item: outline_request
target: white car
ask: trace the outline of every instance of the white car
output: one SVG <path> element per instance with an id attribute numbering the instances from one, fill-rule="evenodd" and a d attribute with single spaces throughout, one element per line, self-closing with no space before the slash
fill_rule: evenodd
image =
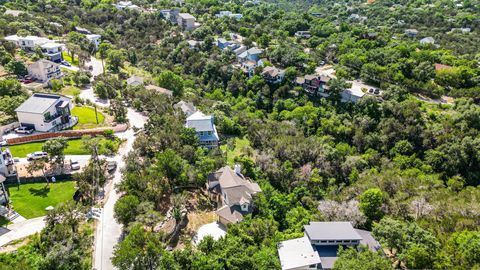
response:
<path id="1" fill-rule="evenodd" d="M 33 133 L 34 130 L 32 128 L 21 126 L 23 127 L 19 127 L 14 130 L 16 133 L 23 134 L 29 134 Z"/>
<path id="2" fill-rule="evenodd" d="M 80 169 L 80 165 L 78 161 L 76 161 L 70 160 L 70 164 L 71 170 L 78 170 Z"/>
<path id="3" fill-rule="evenodd" d="M 48 157 L 48 154 L 46 152 L 39 151 L 29 154 L 27 154 L 27 160 L 29 161 L 33 160 L 40 159 Z"/>

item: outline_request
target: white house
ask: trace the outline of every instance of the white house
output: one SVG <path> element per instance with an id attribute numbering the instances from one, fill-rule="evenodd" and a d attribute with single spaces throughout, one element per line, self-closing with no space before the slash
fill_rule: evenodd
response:
<path id="1" fill-rule="evenodd" d="M 139 76 L 133 75 L 127 79 L 127 85 L 132 86 L 139 86 L 144 84 L 144 78 Z"/>
<path id="2" fill-rule="evenodd" d="M 216 128 L 214 124 L 214 119 L 213 115 L 206 115 L 199 111 L 198 111 L 190 115 L 186 120 L 186 127 L 195 129 L 197 137 L 199 138 L 200 145 L 210 149 L 218 146 L 219 138 Z"/>
<path id="3" fill-rule="evenodd" d="M 192 30 L 197 27 L 198 27 L 198 24 L 196 22 L 196 18 L 192 15 L 188 13 L 179 13 L 177 17 L 177 23 L 182 29 L 187 30 Z"/>
<path id="4" fill-rule="evenodd" d="M 420 40 L 421 45 L 422 44 L 434 44 L 435 42 L 434 38 L 432 37 L 426 37 Z"/>
<path id="5" fill-rule="evenodd" d="M 310 224 L 304 226 L 304 237 L 283 241 L 278 244 L 278 252 L 282 270 L 296 270 L 319 269 L 332 269 L 336 260 L 338 259 L 337 252 L 339 247 L 356 247 L 360 245 L 364 245 L 373 251 L 381 250 L 381 246 L 372 236 L 370 232 L 353 228 L 350 222 L 310 222 Z"/>
<path id="6" fill-rule="evenodd" d="M 310 38 L 311 36 L 311 35 L 310 31 L 298 31 L 295 33 L 295 37 L 300 38 Z"/>
<path id="7" fill-rule="evenodd" d="M 239 20 L 243 18 L 243 15 L 238 13 L 233 13 L 229 11 L 220 11 L 219 13 L 215 15 L 218 18 L 222 18 L 226 17 L 233 18 L 237 20 Z"/>
<path id="8" fill-rule="evenodd" d="M 42 59 L 41 59 L 27 67 L 28 73 L 31 77 L 43 83 L 45 84 L 43 85 L 48 85 L 49 81 L 53 79 L 60 79 L 62 76 L 61 70 L 59 65 L 55 63 L 48 60 Z"/>
<path id="9" fill-rule="evenodd" d="M 53 62 L 59 63 L 63 60 L 62 53 L 62 47 L 65 45 L 63 44 L 53 42 L 49 42 L 40 46 L 43 54 L 45 55 L 47 59 Z"/>
<path id="10" fill-rule="evenodd" d="M 99 44 L 100 46 L 101 40 L 101 35 L 97 34 L 87 34 L 86 37 L 88 40 L 94 44 L 96 49 L 98 49 Z"/>
<path id="11" fill-rule="evenodd" d="M 140 7 L 134 4 L 130 1 L 119 1 L 116 5 L 115 3 L 115 7 L 120 10 L 126 9 L 139 10 L 140 8 Z"/>
<path id="12" fill-rule="evenodd" d="M 16 168 L 14 164 L 14 160 L 12 155 L 9 149 L 8 148 L 2 149 L 4 148 L 0 148 L 0 175 L 2 175 L 6 177 L 13 176 L 16 174 Z"/>
<path id="13" fill-rule="evenodd" d="M 49 39 L 41 37 L 35 36 L 26 36 L 24 37 L 15 35 L 11 35 L 4 38 L 6 39 L 4 40 L 15 43 L 16 45 L 17 46 L 24 50 L 29 51 L 34 51 L 37 46 L 40 46 L 50 41 Z"/>
<path id="14" fill-rule="evenodd" d="M 71 116 L 72 103 L 70 98 L 61 95 L 41 93 L 35 93 L 23 103 L 15 110 L 17 115 L 18 120 L 22 126 L 30 127 L 42 132 L 54 131 L 71 126 L 74 120 Z"/>

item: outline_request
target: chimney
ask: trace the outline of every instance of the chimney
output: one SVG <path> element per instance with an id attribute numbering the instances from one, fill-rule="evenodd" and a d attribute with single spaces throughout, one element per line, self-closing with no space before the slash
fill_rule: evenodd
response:
<path id="1" fill-rule="evenodd" d="M 241 165 L 237 164 L 234 165 L 234 170 L 236 174 L 241 175 Z"/>

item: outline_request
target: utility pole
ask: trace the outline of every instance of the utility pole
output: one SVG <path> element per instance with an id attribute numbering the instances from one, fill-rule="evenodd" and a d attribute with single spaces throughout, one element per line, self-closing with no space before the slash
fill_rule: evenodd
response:
<path id="1" fill-rule="evenodd" d="M 99 124 L 98 115 L 97 111 L 97 107 L 95 103 L 94 104 L 95 113 L 96 119 L 96 123 Z"/>

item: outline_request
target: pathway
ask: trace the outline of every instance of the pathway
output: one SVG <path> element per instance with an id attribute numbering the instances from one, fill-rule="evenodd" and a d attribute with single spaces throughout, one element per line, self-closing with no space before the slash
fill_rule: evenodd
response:
<path id="1" fill-rule="evenodd" d="M 6 227 L 8 232 L 0 236 L 0 246 L 7 244 L 12 241 L 21 239 L 31 235 L 39 232 L 45 227 L 45 223 L 44 218 L 46 217 L 40 217 L 36 218 L 30 219 L 11 224 Z"/>

